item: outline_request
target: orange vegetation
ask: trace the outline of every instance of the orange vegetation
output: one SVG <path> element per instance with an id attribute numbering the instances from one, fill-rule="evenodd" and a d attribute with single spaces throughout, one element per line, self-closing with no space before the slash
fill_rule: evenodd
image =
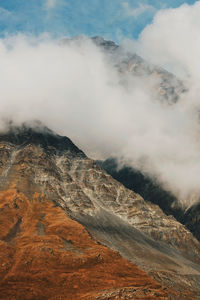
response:
<path id="1" fill-rule="evenodd" d="M 99 244 L 91 238 L 83 226 L 69 218 L 61 208 L 55 205 L 40 194 L 35 194 L 33 199 L 28 199 L 23 193 L 17 192 L 14 188 L 4 192 L 0 192 L 0 299 L 35 299 L 56 299 L 60 300 L 65 299 L 99 299 L 100 294 L 112 293 L 115 289 L 119 290 L 118 298 L 128 289 L 130 293 L 131 287 L 134 295 L 132 299 L 167 299 L 167 292 L 155 281 L 148 275 L 133 264 L 125 260 L 117 253 Z M 111 297 L 101 299 L 115 299 Z"/>

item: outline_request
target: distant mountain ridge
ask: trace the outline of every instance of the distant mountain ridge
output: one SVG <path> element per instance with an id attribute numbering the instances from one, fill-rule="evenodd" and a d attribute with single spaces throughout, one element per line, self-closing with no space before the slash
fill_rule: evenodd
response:
<path id="1" fill-rule="evenodd" d="M 80 36 L 76 36 L 71 39 L 64 38 L 61 42 L 62 45 L 73 43 L 80 43 L 85 40 L 88 41 L 92 41 L 98 48 L 102 50 L 109 63 L 119 71 L 122 77 L 128 74 L 135 76 L 139 78 L 144 76 L 152 80 L 158 80 L 158 84 L 156 86 L 158 100 L 163 101 L 168 104 L 172 104 L 177 102 L 181 94 L 185 93 L 187 90 L 187 86 L 173 74 L 159 67 L 149 63 L 137 54 L 130 51 L 110 40 L 106 40 L 100 36 L 95 36 L 90 38 L 81 34 Z"/>
<path id="2" fill-rule="evenodd" d="M 104 53 L 109 57 L 109 61 L 119 70 L 120 74 L 130 74 L 139 78 L 140 77 L 144 76 L 152 80 L 159 79 L 159 83 L 157 84 L 158 96 L 160 101 L 164 101 L 170 104 L 177 102 L 181 94 L 185 93 L 187 90 L 185 83 L 178 79 L 174 74 L 170 73 L 164 69 L 154 65 L 150 64 L 137 54 L 130 51 L 122 47 L 117 45 L 114 42 L 105 40 L 101 37 L 97 36 L 90 39 L 99 47 L 104 50 Z"/>

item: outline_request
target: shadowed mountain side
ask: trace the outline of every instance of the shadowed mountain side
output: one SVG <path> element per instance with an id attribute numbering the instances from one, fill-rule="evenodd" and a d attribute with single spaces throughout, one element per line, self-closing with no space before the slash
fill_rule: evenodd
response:
<path id="1" fill-rule="evenodd" d="M 182 223 L 193 233 L 196 238 L 200 241 L 200 203 L 197 203 L 192 206 L 187 210 L 186 210 L 182 216 L 181 215 L 180 222 Z"/>
<path id="2" fill-rule="evenodd" d="M 97 161 L 98 164 L 104 169 L 114 178 L 121 183 L 126 187 L 141 195 L 144 199 L 158 205 L 167 215 L 172 215 L 179 220 L 183 213 L 183 210 L 178 206 L 178 202 L 176 198 L 172 193 L 168 191 L 163 189 L 157 182 L 157 181 L 152 178 L 148 176 L 143 174 L 139 171 L 127 166 L 120 168 L 118 166 L 117 160 L 114 158 L 110 158 L 104 161 Z"/>
<path id="3" fill-rule="evenodd" d="M 79 148 L 74 145 L 70 139 L 64 136 L 60 136 L 45 126 L 41 122 L 33 122 L 32 126 L 27 123 L 23 123 L 21 126 L 17 127 L 11 122 L 7 124 L 6 130 L 0 133 L 0 140 L 11 143 L 16 145 L 23 146 L 30 144 L 35 145 L 39 145 L 45 150 L 51 151 L 51 150 L 63 152 L 64 151 L 69 151 L 73 154 L 83 156 L 85 156 L 83 152 Z"/>
<path id="4" fill-rule="evenodd" d="M 114 178 L 120 182 L 125 186 L 130 189 L 138 193 L 147 201 L 157 204 L 162 209 L 164 213 L 168 215 L 172 215 L 180 222 L 188 228 L 194 235 L 199 241 L 200 239 L 200 203 L 191 206 L 190 208 L 186 210 L 181 207 L 178 203 L 177 199 L 170 192 L 165 190 L 154 180 L 148 176 L 143 174 L 139 171 L 127 166 L 120 169 L 118 168 L 117 159 L 111 158 L 104 161 L 98 161 L 97 163 L 103 168 Z"/>

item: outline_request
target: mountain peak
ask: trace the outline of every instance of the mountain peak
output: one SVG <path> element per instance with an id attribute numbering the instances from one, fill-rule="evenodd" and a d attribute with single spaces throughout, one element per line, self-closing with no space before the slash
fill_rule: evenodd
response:
<path id="1" fill-rule="evenodd" d="M 16 125 L 10 120 L 6 125 L 6 129 L 0 133 L 0 142 L 6 142 L 14 144 L 19 146 L 23 146 L 29 144 L 39 145 L 46 150 L 51 150 L 64 152 L 65 151 L 69 151 L 74 154 L 78 154 L 84 157 L 84 154 L 79 148 L 75 146 L 69 138 L 65 136 L 61 136 L 57 134 L 51 130 L 39 121 L 35 121 L 30 123 L 23 123 L 20 125 Z"/>
<path id="2" fill-rule="evenodd" d="M 88 37 L 84 35 L 77 35 L 79 36 L 75 36 L 70 39 L 68 38 L 63 38 L 60 42 L 61 45 L 69 44 L 73 42 L 77 42 L 88 41 L 88 40 L 93 42 L 96 46 L 104 49 L 105 50 L 109 51 L 113 52 L 112 51 L 117 49 L 120 48 L 119 45 L 118 45 L 114 42 L 113 41 L 104 39 L 102 36 L 98 36 Z"/>
<path id="3" fill-rule="evenodd" d="M 99 36 L 93 36 L 95 37 L 91 37 L 91 40 L 98 46 L 105 48 L 107 50 L 109 49 L 114 50 L 120 47 L 114 42 L 110 40 L 105 40 L 103 37 Z"/>

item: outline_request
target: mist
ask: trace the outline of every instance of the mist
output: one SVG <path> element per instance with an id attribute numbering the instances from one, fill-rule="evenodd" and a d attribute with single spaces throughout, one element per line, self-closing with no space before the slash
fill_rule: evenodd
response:
<path id="1" fill-rule="evenodd" d="M 195 34 L 199 29 L 200 11 L 200 3 L 198 2 L 193 6 L 184 5 L 179 8 L 160 11 L 156 15 L 153 23 L 145 28 L 137 41 L 126 42 L 129 51 L 137 52 L 149 62 L 163 67 L 185 81 L 188 91 L 182 94 L 176 103 L 170 104 L 159 101 L 157 87 L 160 79 L 155 76 L 137 76 L 119 73 L 106 56 L 89 38 L 84 38 L 68 42 L 61 42 L 46 35 L 38 37 L 19 35 L 0 39 L 0 102 L 1 106 L 0 115 L 0 129 L 4 129 L 6 121 L 11 119 L 16 124 L 39 120 L 51 129 L 70 138 L 90 157 L 96 159 L 103 159 L 113 156 L 118 158 L 119 163 L 130 165 L 156 178 L 164 187 L 172 192 L 180 201 L 184 205 L 188 206 L 199 200 L 200 192 L 200 159 L 199 88 L 198 84 L 200 75 L 199 61 L 200 41 Z M 180 21 L 184 20 L 184 30 L 179 25 Z"/>

